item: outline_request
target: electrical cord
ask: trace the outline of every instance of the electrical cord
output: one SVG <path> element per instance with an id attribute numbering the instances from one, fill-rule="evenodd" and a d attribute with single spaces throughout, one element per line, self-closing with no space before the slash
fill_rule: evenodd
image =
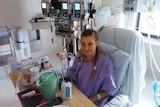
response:
<path id="1" fill-rule="evenodd" d="M 151 37 L 150 33 L 148 33 L 149 45 L 150 61 L 151 63 L 151 68 L 154 79 L 157 80 L 154 72 L 152 63 L 155 63 L 154 64 L 158 72 L 160 72 L 160 68 L 158 66 L 154 56 L 151 44 Z M 155 29 L 155 23 L 152 16 L 150 14 L 147 18 L 148 25 L 149 25 L 151 29 Z M 150 30 L 149 28 L 148 32 Z M 152 61 L 153 61 L 154 62 L 152 62 Z"/>
<path id="2" fill-rule="evenodd" d="M 157 106 L 158 107 L 160 107 L 160 104 L 158 104 L 157 98 L 160 98 L 160 85 L 159 78 L 158 80 L 155 74 L 155 72 L 153 68 L 153 64 L 154 64 L 157 71 L 160 72 L 160 70 L 155 59 L 155 56 L 154 56 L 151 44 L 151 36 L 150 31 L 153 29 L 155 29 L 155 22 L 152 16 L 152 14 L 149 14 L 147 17 L 147 24 L 148 24 L 150 28 L 148 28 L 148 32 L 149 31 L 147 35 L 148 35 L 149 43 L 149 55 L 150 63 L 151 67 L 150 65 L 152 73 L 152 74 L 155 80 L 155 81 L 152 82 L 152 85 L 154 97 L 155 102 Z"/>

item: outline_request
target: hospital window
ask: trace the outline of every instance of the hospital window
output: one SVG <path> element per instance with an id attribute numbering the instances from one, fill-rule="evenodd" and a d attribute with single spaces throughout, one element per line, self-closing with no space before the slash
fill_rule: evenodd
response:
<path id="1" fill-rule="evenodd" d="M 138 28 L 141 33 L 142 31 L 142 33 L 144 36 L 148 36 L 148 34 L 152 37 L 150 38 L 160 39 L 160 22 L 159 20 L 160 16 L 160 12 L 151 13 L 143 12 L 141 13 L 139 13 L 138 22 Z"/>

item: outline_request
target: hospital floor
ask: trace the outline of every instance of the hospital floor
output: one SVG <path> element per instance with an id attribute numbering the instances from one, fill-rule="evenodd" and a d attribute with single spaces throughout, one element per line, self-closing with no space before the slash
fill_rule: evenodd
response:
<path id="1" fill-rule="evenodd" d="M 15 89 L 11 81 L 7 75 L 6 76 L 6 72 L 3 72 L 5 69 L 1 67 L 0 68 L 0 88 L 1 86 L 0 91 L 0 106 L 3 107 L 21 107 L 21 105 L 16 95 Z M 137 103 L 134 107 L 155 107 L 155 102 L 153 96 L 151 87 L 151 83 L 154 79 L 153 80 L 152 76 L 148 75 L 146 75 L 146 86 L 143 90 L 140 97 L 140 101 L 138 105 Z"/>

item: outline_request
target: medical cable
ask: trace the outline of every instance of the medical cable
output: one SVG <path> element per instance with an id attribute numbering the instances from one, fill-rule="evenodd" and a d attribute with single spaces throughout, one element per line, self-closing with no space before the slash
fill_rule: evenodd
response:
<path id="1" fill-rule="evenodd" d="M 149 54 L 151 67 L 152 74 L 155 80 L 155 81 L 152 82 L 152 87 L 154 94 L 154 98 L 155 102 L 158 107 L 160 106 L 158 103 L 157 99 L 155 98 L 160 98 L 159 95 L 160 97 L 160 91 L 159 93 L 160 87 L 160 86 L 156 84 L 159 84 L 159 79 L 158 81 L 155 75 L 155 71 L 154 73 L 152 62 L 153 63 L 158 71 L 159 73 L 160 71 L 160 70 L 158 66 L 154 56 L 153 53 L 151 43 L 151 34 L 149 33 L 147 33 L 149 41 L 149 50 L 150 56 Z M 155 29 L 155 24 L 154 20 L 152 16 L 152 14 L 150 14 L 149 16 L 148 14 L 147 21 L 147 22 L 149 26 L 151 29 Z M 150 32 L 150 28 L 148 31 Z"/>
<path id="2" fill-rule="evenodd" d="M 153 75 L 154 79 L 157 81 L 156 77 L 154 72 L 152 63 L 155 63 L 154 64 L 155 66 L 159 73 L 160 71 L 160 70 L 155 59 L 155 57 L 154 57 L 152 48 L 151 43 L 151 34 L 149 33 L 147 33 L 149 41 L 149 49 L 150 53 L 149 51 L 150 55 L 151 68 Z M 153 19 L 152 15 L 149 15 L 147 18 L 147 22 L 151 29 L 155 29 L 155 23 Z M 150 31 L 149 29 L 148 31 Z M 153 61 L 154 62 L 152 62 L 152 61 Z"/>

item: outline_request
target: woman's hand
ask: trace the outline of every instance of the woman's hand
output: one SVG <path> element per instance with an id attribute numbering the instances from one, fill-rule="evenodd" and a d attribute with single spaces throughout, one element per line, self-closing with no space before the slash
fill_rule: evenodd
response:
<path id="1" fill-rule="evenodd" d="M 102 100 L 104 98 L 109 95 L 107 93 L 106 91 L 102 91 L 98 93 L 100 96 Z M 89 99 L 93 102 L 93 103 L 99 101 L 97 100 L 101 100 L 97 97 L 97 95 L 94 96 Z"/>
<path id="2" fill-rule="evenodd" d="M 98 100 L 97 96 L 94 96 L 89 99 L 93 102 L 93 103 L 97 101 L 98 101 Z"/>

